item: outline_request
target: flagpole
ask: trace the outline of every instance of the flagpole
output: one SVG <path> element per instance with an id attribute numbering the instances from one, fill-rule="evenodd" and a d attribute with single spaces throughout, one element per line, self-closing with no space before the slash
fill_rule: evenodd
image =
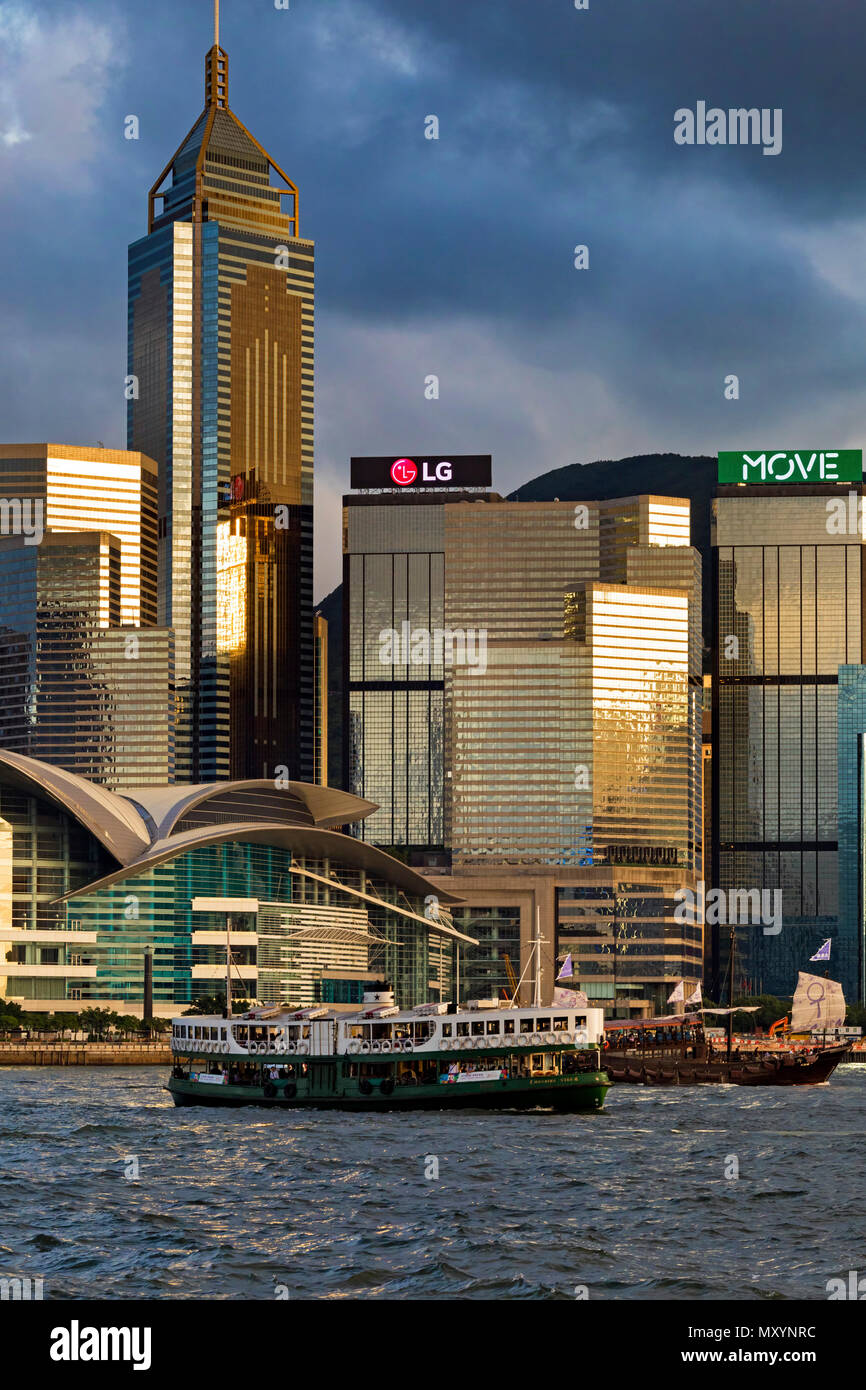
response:
<path id="1" fill-rule="evenodd" d="M 533 1008 L 541 1008 L 541 936 L 540 913 L 540 904 L 536 908 L 536 915 L 535 926 L 536 930 L 535 943 L 535 979 Z"/>

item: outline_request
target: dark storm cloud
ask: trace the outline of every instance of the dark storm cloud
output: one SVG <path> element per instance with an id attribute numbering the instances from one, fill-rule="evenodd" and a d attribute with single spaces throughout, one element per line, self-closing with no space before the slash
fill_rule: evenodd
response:
<path id="1" fill-rule="evenodd" d="M 866 306 L 860 271 L 866 244 L 862 77 L 866 43 L 860 0 L 591 0 L 588 12 L 562 0 L 299 0 L 284 12 L 269 0 L 223 0 L 223 42 L 229 53 L 232 107 L 301 188 L 301 233 L 316 239 L 319 478 L 338 494 L 348 453 L 389 449 L 392 436 L 468 451 L 493 449 L 502 489 L 573 459 L 670 449 L 701 453 L 771 437 L 792 443 L 853 443 L 865 411 L 862 359 Z M 6 68 L 0 115 L 0 171 L 5 189 L 0 254 L 13 271 L 0 290 L 6 332 L 0 342 L 0 436 L 123 442 L 126 244 L 145 232 L 146 191 L 201 110 L 210 0 L 154 0 L 147 6 L 52 0 L 30 7 L 0 0 L 0 65 Z M 756 147 L 680 147 L 673 141 L 674 111 L 702 100 L 711 105 L 783 108 L 783 153 L 768 158 Z M 418 384 L 433 370 L 444 380 L 434 428 Z M 721 382 L 732 371 L 741 377 L 741 401 L 725 402 Z M 573 247 L 590 246 L 590 271 L 573 269 Z M 140 116 L 141 139 L 122 139 L 127 114 Z M 440 117 L 440 141 L 424 140 L 426 115 Z"/>

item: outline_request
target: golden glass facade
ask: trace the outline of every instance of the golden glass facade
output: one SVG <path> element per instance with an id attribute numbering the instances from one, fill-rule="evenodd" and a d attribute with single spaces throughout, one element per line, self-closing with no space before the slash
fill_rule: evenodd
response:
<path id="1" fill-rule="evenodd" d="M 238 524 L 226 521 L 217 526 L 217 648 L 219 653 L 231 653 L 244 650 L 246 641 L 246 628 L 247 538 L 245 534 L 240 534 Z"/>
<path id="2" fill-rule="evenodd" d="M 314 620 L 315 644 L 315 782 L 320 785 L 328 785 L 329 721 L 328 701 L 329 697 L 328 650 L 328 622 L 321 613 L 316 613 Z"/>
<path id="3" fill-rule="evenodd" d="M 366 837 L 417 852 L 434 827 L 451 862 L 455 886 L 480 913 L 489 904 L 514 907 L 516 881 L 547 883 L 537 894 L 550 953 L 572 953 L 591 996 L 609 1005 L 635 997 L 660 1008 L 678 977 L 696 984 L 703 974 L 701 926 L 675 922 L 675 889 L 694 886 L 702 867 L 701 744 L 701 559 L 691 546 L 689 500 L 649 495 L 608 501 L 519 503 L 488 496 L 483 500 L 351 498 L 344 510 L 345 592 L 348 665 L 347 755 L 351 789 L 381 804 L 365 824 Z M 485 668 L 467 661 L 382 666 L 382 631 L 403 625 L 484 636 Z M 568 907 L 572 891 L 597 882 L 609 895 L 577 941 Z"/>
<path id="4" fill-rule="evenodd" d="M 162 575 L 161 620 L 175 629 L 182 718 L 178 734 L 178 776 L 185 780 L 270 775 L 284 765 L 292 775 L 312 779 L 314 751 L 312 583 L 314 246 L 299 236 L 298 191 L 228 106 L 228 56 L 216 45 L 206 58 L 205 109 L 149 193 L 148 235 L 129 248 L 129 363 L 139 388 L 128 409 L 128 439 L 153 452 L 163 468 L 160 514 Z M 249 543 L 243 594 L 233 589 L 228 638 L 221 606 L 228 580 L 222 538 L 226 523 Z"/>
<path id="5" fill-rule="evenodd" d="M 120 545 L 120 623 L 153 626 L 157 620 L 157 529 L 158 483 L 156 462 L 140 452 L 79 447 L 54 444 L 0 445 L 0 497 L 38 499 L 44 504 L 43 528 L 55 532 L 105 531 L 117 537 Z"/>
<path id="6" fill-rule="evenodd" d="M 673 852 L 683 871 L 701 871 L 700 798 L 700 561 L 689 542 L 689 504 L 679 499 L 640 497 L 600 503 L 466 504 L 445 507 L 446 611 L 449 626 L 487 630 L 488 674 L 455 665 L 446 677 L 448 839 L 456 868 L 476 862 L 596 863 L 610 845 L 619 853 L 648 844 Z"/>
<path id="7" fill-rule="evenodd" d="M 701 870 L 701 590 L 699 557 L 689 544 L 689 502 L 679 499 L 641 497 L 594 503 L 508 504 L 482 509 L 467 505 L 446 508 L 446 615 L 451 626 L 487 628 L 487 674 L 456 666 L 446 674 L 446 806 L 455 892 L 474 882 L 473 902 L 519 878 L 546 874 L 553 892 L 537 890 L 552 982 L 555 960 L 572 954 L 576 984 L 611 1013 L 627 1013 L 630 1007 L 664 1009 L 671 988 L 681 977 L 692 987 L 703 977 L 701 925 L 675 921 L 677 888 L 693 888 Z"/>
<path id="8" fill-rule="evenodd" d="M 116 536 L 101 532 L 47 532 L 39 546 L 27 546 L 18 538 L 0 541 L 0 747 L 37 758 L 106 786 L 164 784 L 174 779 L 173 646 L 170 630 L 119 625 L 123 604 L 123 546 Z"/>

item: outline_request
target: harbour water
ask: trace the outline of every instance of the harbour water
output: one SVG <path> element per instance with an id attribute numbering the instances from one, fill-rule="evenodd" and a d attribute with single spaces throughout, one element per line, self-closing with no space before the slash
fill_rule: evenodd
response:
<path id="1" fill-rule="evenodd" d="M 452 1113 L 381 1116 L 174 1108 L 164 1090 L 165 1068 L 0 1069 L 0 1276 L 43 1278 L 45 1299 L 389 1298 L 733 1300 L 827 1298 L 827 1280 L 866 1268 L 866 1182 L 862 1153 L 866 1099 L 866 1064 L 839 1068 L 828 1085 L 814 1088 L 614 1087 L 603 1113 L 571 1116 Z"/>

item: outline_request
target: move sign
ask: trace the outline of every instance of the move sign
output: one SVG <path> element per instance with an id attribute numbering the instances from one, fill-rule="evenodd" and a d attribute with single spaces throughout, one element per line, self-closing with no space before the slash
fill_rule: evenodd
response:
<path id="1" fill-rule="evenodd" d="M 719 452 L 718 457 L 718 482 L 730 484 L 751 483 L 862 482 L 862 449 L 846 450 L 754 451 Z"/>

